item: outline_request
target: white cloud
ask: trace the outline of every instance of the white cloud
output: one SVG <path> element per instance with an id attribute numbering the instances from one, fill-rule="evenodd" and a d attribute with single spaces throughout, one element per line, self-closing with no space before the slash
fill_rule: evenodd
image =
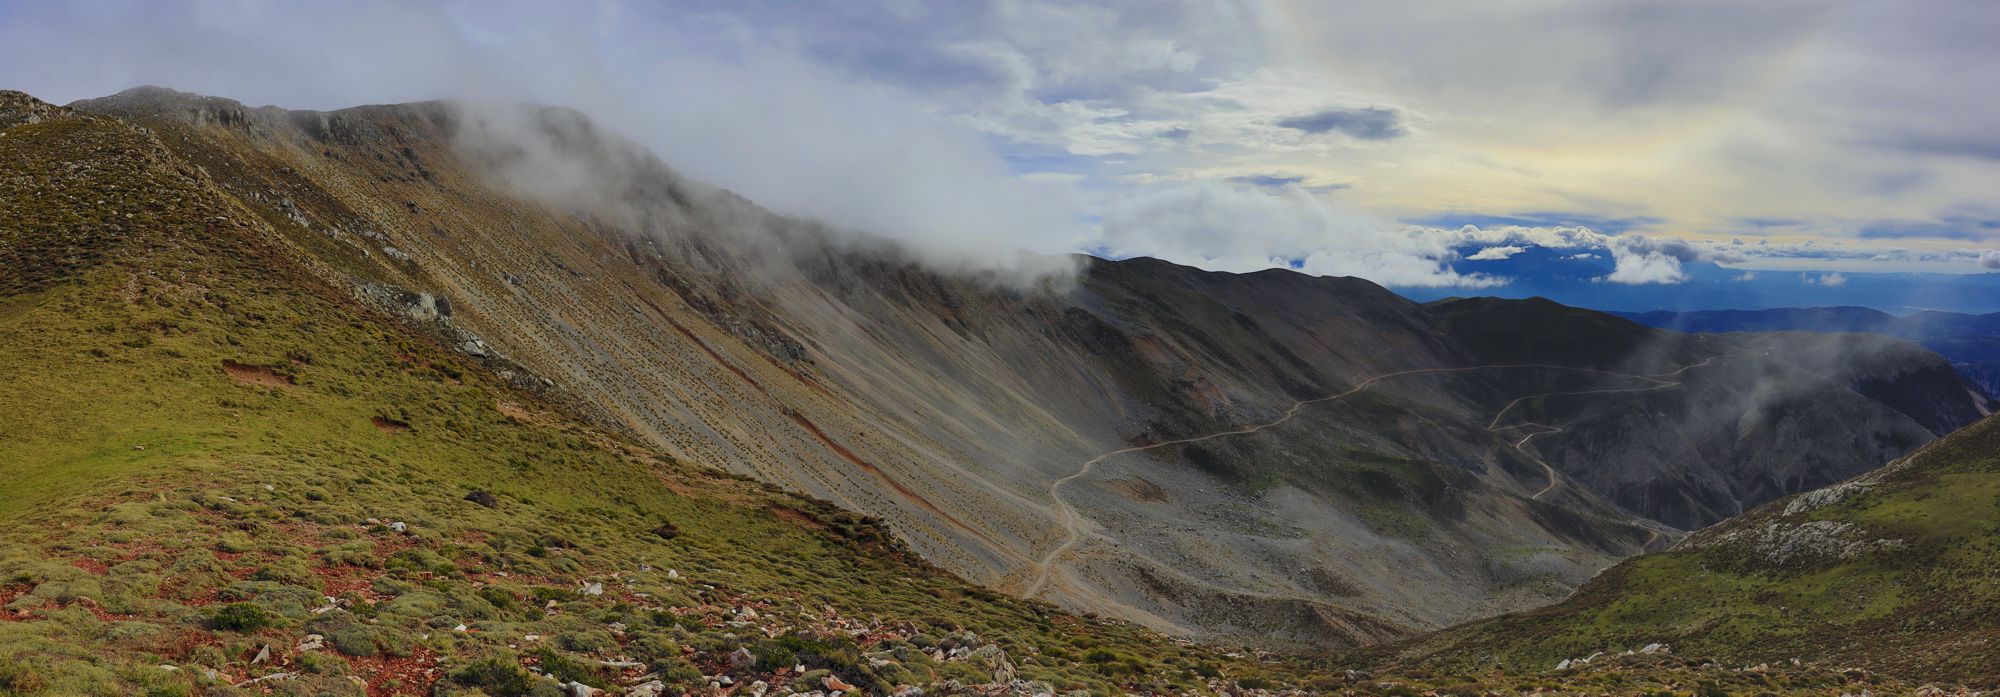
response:
<path id="1" fill-rule="evenodd" d="M 1816 275 L 1800 273 L 1801 282 L 1807 285 L 1817 285 L 1829 287 L 1837 287 L 1845 284 L 1848 279 L 1846 275 L 1838 272 L 1831 272 Z"/>
<path id="2" fill-rule="evenodd" d="M 1756 272 L 1746 271 L 1732 277 L 1731 280 L 1737 282 L 1748 282 L 1756 280 L 1757 276 Z"/>
<path id="3" fill-rule="evenodd" d="M 1016 247 L 1048 252 L 1097 247 L 1307 269 L 1362 269 L 1384 278 L 1475 284 L 1491 281 L 1452 277 L 1430 248 L 1544 246 L 1612 259 L 1611 282 L 1673 283 L 1689 263 L 1844 264 L 1840 269 L 2000 269 L 2000 261 L 1940 239 L 1874 248 L 1862 234 L 1869 220 L 1931 220 L 1986 200 L 2000 168 L 2000 95 L 1975 79 L 2000 69 L 1987 32 L 2000 9 L 1988 3 L 1830 5 L 1792 0 L 1745 4 L 1650 0 L 1611 4 L 1563 0 L 1502 4 L 1323 2 L 1262 5 L 1202 0 L 1110 0 L 1089 4 L 1020 0 L 985 3 L 683 3 L 241 2 L 109 0 L 97 3 L 0 3 L 0 84 L 67 101 L 151 82 L 263 103 L 320 108 L 451 96 L 542 101 L 581 108 L 658 151 L 673 167 L 773 207 L 896 238 L 945 266 L 992 264 Z M 1192 182 L 1270 172 L 1347 187 L 1316 199 L 1345 219 L 1420 219 L 1437 212 L 1575 211 L 1577 220 L 1646 219 L 1637 229 L 1685 235 L 1612 245 L 1613 236 L 1580 227 L 1381 232 L 1342 232 L 1339 245 L 1294 244 L 1260 233 L 1210 258 L 1170 233 L 1102 229 L 1090 222 L 1138 199 L 1183 197 Z M 1280 125 L 1301 117 L 1372 109 L 1397 115 L 1378 139 L 1330 137 Z M 1700 237 L 1782 235 L 1768 244 L 1715 245 Z M 1524 34 L 1562 51 L 1521 50 Z M 1271 215 L 1255 206 L 1222 206 L 1253 218 Z M 1358 262 L 1313 257 L 1332 248 Z"/>
<path id="4" fill-rule="evenodd" d="M 1680 260 L 1670 255 L 1658 251 L 1640 250 L 1619 246 L 1612 249 L 1615 266 L 1613 272 L 1603 277 L 1604 281 L 1630 285 L 1653 284 L 1677 284 L 1687 279 L 1682 269 Z"/>
<path id="5" fill-rule="evenodd" d="M 1465 258 L 1471 260 L 1479 261 L 1488 260 L 1505 260 L 1526 250 L 1522 246 L 1504 246 L 1486 247 Z"/>
<path id="6" fill-rule="evenodd" d="M 2000 269 L 2000 250 L 1986 250 L 1979 256 L 1978 261 L 1981 267 L 1987 269 Z"/>

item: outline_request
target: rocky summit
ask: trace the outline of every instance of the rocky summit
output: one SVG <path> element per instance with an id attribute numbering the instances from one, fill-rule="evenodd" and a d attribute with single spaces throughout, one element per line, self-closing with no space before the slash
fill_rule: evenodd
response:
<path id="1" fill-rule="evenodd" d="M 1860 334 L 1684 334 L 1537 299 L 1454 298 L 1416 304 L 1363 279 L 1209 272 L 1150 259 L 1050 258 L 1020 277 L 935 268 L 893 243 L 778 214 L 694 180 L 578 112 L 547 107 L 437 102 L 298 112 L 151 87 L 59 107 L 0 92 L 0 482 L 0 690 L 29 694 L 1111 694 L 1651 692 L 1891 692 L 2000 677 L 1982 646 L 1995 629 L 1976 583 L 1995 500 L 1980 473 L 1988 396 L 1934 352 L 1900 339 Z M 1900 646 L 1895 660 L 1866 650 L 1861 635 Z"/>

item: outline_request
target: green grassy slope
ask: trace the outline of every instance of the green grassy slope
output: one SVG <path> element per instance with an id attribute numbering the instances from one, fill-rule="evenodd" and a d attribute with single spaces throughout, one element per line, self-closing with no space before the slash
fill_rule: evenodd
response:
<path id="1" fill-rule="evenodd" d="M 0 300 L 0 633 L 0 694 L 208 694 L 257 676 L 296 673 L 258 686 L 305 694 L 484 691 L 523 695 L 555 685 L 522 673 L 525 665 L 601 686 L 652 673 L 679 687 L 700 687 L 741 647 L 759 658 L 729 669 L 743 681 L 804 682 L 819 690 L 828 674 L 870 693 L 950 679 L 978 685 L 1016 674 L 1067 689 L 1192 689 L 1216 674 L 1255 680 L 1274 669 L 1108 623 L 1079 619 L 975 589 L 914 559 L 872 522 L 752 483 L 660 460 L 572 422 L 315 281 L 266 244 L 249 217 L 140 131 L 110 121 L 66 120 L 8 128 L 0 138 L 0 203 L 7 293 Z M 324 636 L 324 649 L 298 649 L 310 634 Z"/>
<path id="2" fill-rule="evenodd" d="M 1680 650 L 1749 664 L 1803 660 L 1830 666 L 1856 666 L 1922 679 L 1949 680 L 1985 686 L 2000 684 L 2000 586 L 1991 575 L 2000 562 L 2000 422 L 1988 419 L 1945 438 L 1884 469 L 1845 484 L 1778 501 L 1700 533 L 1672 551 L 1633 559 L 1602 574 L 1567 601 L 1552 607 L 1475 623 L 1392 648 L 1402 659 L 1444 665 L 1495 663 L 1520 669 L 1540 668 L 1606 648 L 1666 642 Z"/>

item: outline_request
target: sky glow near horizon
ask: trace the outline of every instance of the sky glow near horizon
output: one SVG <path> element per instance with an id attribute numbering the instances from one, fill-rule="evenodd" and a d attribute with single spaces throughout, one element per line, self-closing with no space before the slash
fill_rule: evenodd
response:
<path id="1" fill-rule="evenodd" d="M 1541 246 L 1602 254 L 1613 284 L 1677 284 L 1691 261 L 1757 270 L 1986 272 L 2000 268 L 2000 60 L 2000 5 L 1976 2 L 1247 2 L 639 2 L 32 2 L 0 0 L 0 85 L 62 103 L 146 83 L 296 109 L 443 98 L 536 101 L 578 108 L 652 148 L 677 169 L 773 208 L 899 239 L 930 256 L 980 266 L 1009 249 L 1154 257 L 1230 272 L 1282 267 L 1406 286 L 1483 287 L 1494 280 L 1453 272 L 1454 260 L 1505 258 L 1510 247 Z"/>

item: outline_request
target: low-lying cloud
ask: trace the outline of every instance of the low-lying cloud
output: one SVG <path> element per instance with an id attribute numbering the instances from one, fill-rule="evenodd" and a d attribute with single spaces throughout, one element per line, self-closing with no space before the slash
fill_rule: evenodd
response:
<path id="1" fill-rule="evenodd" d="M 0 9 L 0 82 L 57 102 L 100 96 L 145 83 L 295 109 L 443 98 L 486 104 L 535 103 L 572 108 L 643 146 L 690 178 L 731 190 L 778 212 L 823 220 L 835 229 L 861 231 L 895 241 L 915 257 L 944 269 L 1034 276 L 1065 273 L 1069 262 L 1044 256 L 1074 251 L 1094 232 L 1082 221 L 1085 205 L 1073 186 L 1018 176 L 981 130 L 937 110 L 933 102 L 902 88 L 840 73 L 725 16 L 693 12 L 669 19 L 644 6 L 495 4 L 472 6 L 384 1 L 179 6 L 141 2 Z M 580 177 L 558 160 L 536 157 L 556 185 Z M 91 50 L 77 52 L 70 42 L 88 36 Z"/>

